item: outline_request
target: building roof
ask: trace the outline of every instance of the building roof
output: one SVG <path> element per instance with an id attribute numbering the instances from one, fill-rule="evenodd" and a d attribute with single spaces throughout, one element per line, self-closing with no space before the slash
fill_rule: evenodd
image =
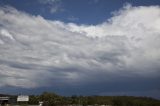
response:
<path id="1" fill-rule="evenodd" d="M 9 97 L 0 97 L 0 100 L 9 100 Z"/>

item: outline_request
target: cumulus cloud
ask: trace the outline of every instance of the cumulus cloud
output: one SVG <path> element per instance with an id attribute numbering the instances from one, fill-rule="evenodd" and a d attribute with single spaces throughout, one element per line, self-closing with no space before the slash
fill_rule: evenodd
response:
<path id="1" fill-rule="evenodd" d="M 144 84 L 149 84 L 144 87 L 152 90 L 157 89 L 158 85 L 157 84 L 160 77 L 159 73 L 160 67 L 160 17 L 160 6 L 151 6 L 147 7 L 143 6 L 138 7 L 126 6 L 113 14 L 115 15 L 105 22 L 97 25 L 79 25 L 72 23 L 64 23 L 60 21 L 55 21 L 47 20 L 40 16 L 34 16 L 17 10 L 11 7 L 1 7 L 0 10 L 0 86 L 10 86 L 26 88 L 31 88 L 47 86 L 70 85 L 75 85 L 79 84 L 86 85 L 92 84 L 102 88 L 100 84 L 106 84 L 112 88 L 114 84 L 124 84 L 128 85 L 129 83 L 134 84 L 139 83 L 139 87 Z"/>

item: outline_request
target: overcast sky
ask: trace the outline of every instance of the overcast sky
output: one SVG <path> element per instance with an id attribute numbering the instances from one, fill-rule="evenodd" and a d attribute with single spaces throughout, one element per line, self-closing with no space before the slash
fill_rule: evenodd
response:
<path id="1" fill-rule="evenodd" d="M 27 94 L 36 94 L 45 91 L 49 91 L 64 95 L 71 95 L 75 94 L 80 95 L 123 95 L 146 96 L 160 98 L 160 19 L 160 0 L 31 0 L 0 0 L 0 93 Z"/>

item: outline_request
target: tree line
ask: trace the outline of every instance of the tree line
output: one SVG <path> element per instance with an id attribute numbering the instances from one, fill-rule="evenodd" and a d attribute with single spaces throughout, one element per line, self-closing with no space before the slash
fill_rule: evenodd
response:
<path id="1" fill-rule="evenodd" d="M 44 106 L 58 106 L 75 105 L 84 106 L 93 105 L 97 106 L 99 105 L 116 106 L 160 106 L 160 100 L 155 99 L 148 97 L 143 97 L 125 96 L 77 96 L 75 95 L 67 97 L 65 96 L 61 96 L 54 93 L 45 92 L 40 95 L 30 95 L 29 101 L 28 104 L 38 104 L 40 100 L 44 102 Z"/>

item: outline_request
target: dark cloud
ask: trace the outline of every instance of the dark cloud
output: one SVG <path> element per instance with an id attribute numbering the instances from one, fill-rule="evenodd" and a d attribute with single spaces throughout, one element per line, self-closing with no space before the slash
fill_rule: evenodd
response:
<path id="1" fill-rule="evenodd" d="M 158 96 L 160 86 L 158 85 L 160 77 L 159 71 L 160 69 L 160 52 L 159 47 L 160 37 L 159 12 L 160 10 L 158 6 L 142 7 L 137 7 L 127 6 L 118 12 L 110 19 L 108 21 L 98 25 L 77 25 L 73 23 L 65 23 L 58 21 L 47 20 L 40 16 L 33 16 L 19 11 L 11 7 L 4 7 L 0 8 L 0 75 L 0 89 L 2 92 L 4 88 L 10 92 L 11 91 L 16 92 L 15 88 L 17 88 L 21 91 L 26 92 L 39 92 L 47 90 L 54 91 L 68 95 L 69 94 L 101 94 L 99 95 L 108 94 L 133 94 L 137 95 L 140 91 L 142 95 Z M 10 88 L 11 85 L 14 89 Z"/>

